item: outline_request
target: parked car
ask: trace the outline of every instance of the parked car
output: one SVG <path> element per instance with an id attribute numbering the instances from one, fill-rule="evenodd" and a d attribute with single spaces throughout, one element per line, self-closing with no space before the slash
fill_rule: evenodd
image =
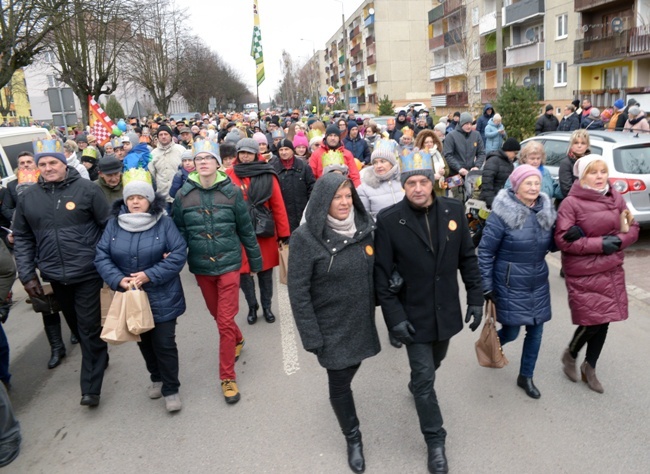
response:
<path id="1" fill-rule="evenodd" d="M 612 187 L 621 193 L 634 217 L 641 224 L 650 225 L 650 135 L 635 135 L 631 133 L 621 132 L 590 131 L 590 149 L 592 154 L 601 154 L 609 169 L 609 182 Z M 547 155 L 546 165 L 554 179 L 557 179 L 559 163 L 566 155 L 571 134 L 570 132 L 548 132 L 523 141 L 522 146 L 529 141 L 534 140 L 542 142 Z"/>
<path id="2" fill-rule="evenodd" d="M 17 166 L 17 158 L 20 153 L 24 151 L 33 151 L 33 141 L 41 139 L 51 139 L 49 132 L 45 129 L 40 127 L 0 127 L 0 176 L 3 187 L 9 182 L 15 179 L 14 170 Z"/>
<path id="3" fill-rule="evenodd" d="M 169 118 L 177 121 L 186 119 L 189 120 L 193 120 L 195 119 L 197 115 L 201 118 L 201 114 L 197 112 L 185 112 L 183 113 L 177 113 L 169 115 Z"/>
<path id="4" fill-rule="evenodd" d="M 398 107 L 393 110 L 395 110 L 395 114 L 397 114 L 401 111 L 408 112 L 412 106 L 413 107 L 414 107 L 415 112 L 418 113 L 423 110 L 429 109 L 425 103 L 417 102 L 412 102 L 403 107 Z"/>
<path id="5" fill-rule="evenodd" d="M 392 116 L 380 116 L 376 117 L 371 117 L 371 121 L 375 122 L 376 124 L 380 126 L 384 129 L 386 128 L 388 119 L 393 119 L 396 117 Z"/>

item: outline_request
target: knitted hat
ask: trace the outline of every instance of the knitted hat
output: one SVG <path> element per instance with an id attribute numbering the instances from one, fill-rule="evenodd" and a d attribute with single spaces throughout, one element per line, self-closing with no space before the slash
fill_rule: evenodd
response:
<path id="1" fill-rule="evenodd" d="M 256 155 L 259 153 L 259 145 L 254 139 L 250 138 L 243 138 L 237 142 L 236 149 L 237 153 L 243 151 L 253 153 Z"/>
<path id="2" fill-rule="evenodd" d="M 88 143 L 87 136 L 84 134 L 80 134 L 75 138 L 75 142 L 78 143 L 82 143 L 82 142 L 87 144 Z"/>
<path id="3" fill-rule="evenodd" d="M 541 173 L 539 169 L 527 164 L 521 164 L 514 169 L 509 178 L 512 185 L 512 189 L 516 192 L 523 181 L 527 178 L 531 176 L 537 176 L 541 182 L 542 177 Z"/>
<path id="4" fill-rule="evenodd" d="M 625 102 L 622 100 L 624 99 L 619 99 L 614 102 L 614 107 L 615 107 L 620 110 L 625 108 Z"/>
<path id="5" fill-rule="evenodd" d="M 554 109 L 553 105 L 551 104 L 547 104 L 545 108 L 546 113 L 547 112 Z"/>
<path id="6" fill-rule="evenodd" d="M 253 136 L 252 138 L 259 144 L 264 144 L 268 145 L 268 140 L 266 134 L 265 134 L 261 132 L 256 132 Z"/>
<path id="7" fill-rule="evenodd" d="M 192 160 L 193 158 L 193 156 L 192 149 L 186 149 L 181 155 L 181 161 L 188 160 Z"/>
<path id="8" fill-rule="evenodd" d="M 286 139 L 282 139 L 277 145 L 277 149 L 279 150 L 284 147 L 290 148 L 291 150 L 295 152 L 295 150 L 293 142 L 291 140 L 284 138 Z"/>
<path id="9" fill-rule="evenodd" d="M 171 128 L 167 125 L 162 125 L 158 127 L 158 134 L 161 132 L 166 132 L 171 136 L 173 136 Z"/>
<path id="10" fill-rule="evenodd" d="M 378 159 L 383 159 L 391 163 L 393 166 L 397 164 L 398 151 L 396 142 L 393 140 L 389 140 L 379 139 L 375 144 L 374 150 L 371 156 L 371 163 Z"/>
<path id="11" fill-rule="evenodd" d="M 448 118 L 447 116 L 443 116 L 439 118 L 439 123 L 444 123 L 446 126 L 448 123 Z"/>
<path id="12" fill-rule="evenodd" d="M 572 106 L 573 104 L 576 109 L 578 109 L 580 106 L 580 100 L 578 99 L 574 99 L 576 100 L 572 101 Z"/>
<path id="13" fill-rule="evenodd" d="M 358 128 L 359 126 L 359 125 L 355 120 L 351 120 L 347 122 L 347 127 L 349 132 L 350 131 L 354 128 Z"/>
<path id="14" fill-rule="evenodd" d="M 434 130 L 436 130 L 444 134 L 446 133 L 446 124 L 442 122 L 440 122 L 434 126 Z"/>
<path id="15" fill-rule="evenodd" d="M 461 115 L 460 111 L 455 111 L 453 115 L 453 117 L 459 117 L 459 119 Z"/>
<path id="16" fill-rule="evenodd" d="M 113 156 L 105 156 L 99 160 L 98 167 L 98 172 L 105 174 L 112 174 L 116 173 L 121 172 L 123 167 L 123 163 L 119 160 Z"/>
<path id="17" fill-rule="evenodd" d="M 398 113 L 398 117 L 401 116 L 407 117 L 405 116 L 407 115 L 406 111 L 402 110 Z"/>
<path id="18" fill-rule="evenodd" d="M 473 121 L 472 115 L 471 114 L 467 112 L 463 112 L 462 114 L 461 112 L 459 123 L 461 127 L 466 124 L 468 123 L 472 123 Z"/>
<path id="19" fill-rule="evenodd" d="M 595 118 L 599 118 L 600 116 L 600 111 L 598 108 L 594 107 L 592 107 L 589 112 L 591 117 Z"/>
<path id="20" fill-rule="evenodd" d="M 340 137 L 340 131 L 337 125 L 333 124 L 330 124 L 326 129 L 325 135 L 326 137 L 332 134 L 334 134 Z"/>
<path id="21" fill-rule="evenodd" d="M 431 155 L 422 151 L 414 151 L 400 158 L 400 178 L 402 187 L 410 176 L 421 175 L 427 177 L 432 183 L 435 181 L 434 174 L 434 168 Z"/>
<path id="22" fill-rule="evenodd" d="M 520 143 L 514 138 L 510 137 L 511 138 L 507 138 L 502 146 L 502 150 L 505 151 L 520 151 L 521 149 Z"/>
<path id="23" fill-rule="evenodd" d="M 633 98 L 629 98 L 627 102 L 627 106 L 630 106 L 639 105 L 637 101 Z"/>
<path id="24" fill-rule="evenodd" d="M 575 163 L 573 169 L 573 175 L 577 177 L 578 179 L 582 179 L 585 172 L 589 164 L 595 161 L 604 161 L 601 155 L 594 154 L 590 154 L 578 159 Z"/>
<path id="25" fill-rule="evenodd" d="M 141 196 L 147 199 L 151 204 L 155 197 L 155 193 L 152 185 L 146 182 L 142 181 L 136 181 L 134 180 L 125 185 L 123 189 L 123 197 L 125 201 L 131 196 L 136 195 Z"/>
<path id="26" fill-rule="evenodd" d="M 308 147 L 309 145 L 307 138 L 302 130 L 298 130 L 295 135 L 293 141 L 293 143 L 294 147 L 303 146 Z"/>
<path id="27" fill-rule="evenodd" d="M 237 143 L 242 139 L 242 137 L 238 129 L 234 129 L 231 131 L 225 136 L 224 141 L 236 144 Z"/>
<path id="28" fill-rule="evenodd" d="M 635 106 L 631 106 L 628 110 L 628 114 L 631 115 L 637 116 L 638 115 L 641 113 L 641 110 L 639 106 L 637 105 L 633 105 Z"/>

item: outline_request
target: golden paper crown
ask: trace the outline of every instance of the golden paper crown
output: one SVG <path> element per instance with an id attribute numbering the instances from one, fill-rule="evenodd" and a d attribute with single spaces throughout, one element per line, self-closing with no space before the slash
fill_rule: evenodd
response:
<path id="1" fill-rule="evenodd" d="M 125 187 L 129 182 L 134 181 L 142 181 L 152 185 L 152 179 L 151 175 L 148 171 L 143 168 L 132 168 L 123 173 L 122 179 L 122 183 Z"/>
<path id="2" fill-rule="evenodd" d="M 330 150 L 322 155 L 322 167 L 325 168 L 329 166 L 335 165 L 344 166 L 346 165 L 342 151 L 334 150 Z"/>

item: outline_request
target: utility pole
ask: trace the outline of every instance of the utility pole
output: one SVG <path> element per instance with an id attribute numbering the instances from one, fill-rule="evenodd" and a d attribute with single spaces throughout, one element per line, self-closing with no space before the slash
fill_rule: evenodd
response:
<path id="1" fill-rule="evenodd" d="M 497 95 L 499 94 L 503 85 L 503 42 L 502 19 L 503 0 L 496 0 L 496 59 L 497 81 Z"/>

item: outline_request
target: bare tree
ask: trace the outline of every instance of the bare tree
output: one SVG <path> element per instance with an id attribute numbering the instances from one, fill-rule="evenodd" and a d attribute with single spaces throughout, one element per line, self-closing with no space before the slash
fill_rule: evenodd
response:
<path id="1" fill-rule="evenodd" d="M 2 12 L 0 19 L 0 87 L 3 87 L 10 82 L 15 71 L 31 64 L 36 56 L 43 52 L 47 45 L 44 40 L 57 24 L 53 13 L 68 1 L 66 0 L 0 0 Z"/>
<path id="2" fill-rule="evenodd" d="M 139 12 L 141 28 L 134 43 L 128 48 L 130 61 L 126 68 L 129 78 L 149 92 L 158 112 L 167 114 L 172 99 L 179 90 L 183 71 L 182 64 L 185 43 L 182 39 L 181 19 L 185 16 L 186 11 L 178 9 L 173 0 L 153 0 L 144 4 Z"/>

